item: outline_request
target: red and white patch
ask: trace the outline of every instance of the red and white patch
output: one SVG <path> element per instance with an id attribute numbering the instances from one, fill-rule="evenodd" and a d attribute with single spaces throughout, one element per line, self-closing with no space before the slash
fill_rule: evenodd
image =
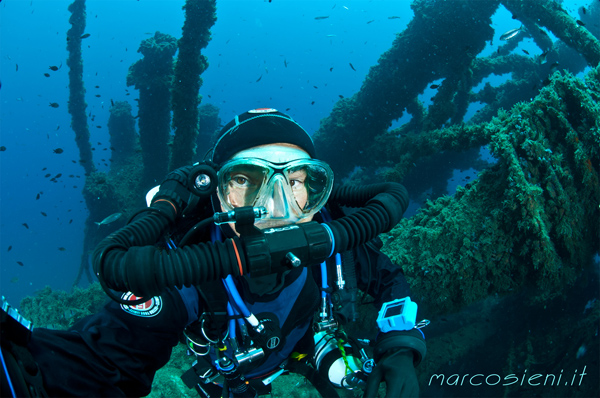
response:
<path id="1" fill-rule="evenodd" d="M 248 113 L 257 114 L 271 113 L 278 112 L 276 109 L 272 108 L 256 108 L 258 109 L 253 109 L 248 111 Z"/>
<path id="2" fill-rule="evenodd" d="M 162 308 L 162 299 L 158 296 L 156 296 L 143 303 L 138 304 L 129 306 L 121 304 L 121 308 L 126 312 L 133 315 L 141 317 L 153 317 L 159 314 Z M 121 298 L 128 301 L 134 301 L 139 299 L 140 297 L 135 296 L 132 292 L 128 292 L 123 294 Z"/>

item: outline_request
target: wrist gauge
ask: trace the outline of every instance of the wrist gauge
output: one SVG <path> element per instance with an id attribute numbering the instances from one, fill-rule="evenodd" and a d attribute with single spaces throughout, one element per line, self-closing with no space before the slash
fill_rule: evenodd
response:
<path id="1" fill-rule="evenodd" d="M 418 307 L 416 303 L 411 301 L 409 296 L 389 302 L 383 304 L 376 321 L 379 329 L 385 333 L 392 331 L 396 331 L 409 330 L 415 327 L 417 311 Z"/>

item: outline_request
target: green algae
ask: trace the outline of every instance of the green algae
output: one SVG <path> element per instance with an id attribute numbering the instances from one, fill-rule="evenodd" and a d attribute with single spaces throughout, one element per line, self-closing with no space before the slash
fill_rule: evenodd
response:
<path id="1" fill-rule="evenodd" d="M 484 136 L 489 136 L 490 148 L 498 163 L 480 173 L 476 181 L 458 189 L 454 197 L 445 196 L 429 202 L 414 217 L 404 220 L 388 234 L 385 251 L 402 268 L 416 296 L 433 312 L 455 311 L 463 306 L 497 293 L 506 293 L 528 286 L 535 287 L 534 301 L 543 301 L 563 294 L 566 288 L 573 284 L 577 275 L 590 264 L 593 254 L 598 251 L 600 187 L 598 183 L 600 108 L 598 104 L 598 67 L 590 72 L 584 81 L 567 74 L 555 74 L 550 85 L 529 103 L 519 103 L 509 112 L 502 112 L 490 123 L 480 126 Z M 445 130 L 439 130 L 435 136 L 445 136 Z M 449 129 L 450 136 L 458 128 Z"/>
<path id="2" fill-rule="evenodd" d="M 208 68 L 208 60 L 200 51 L 207 46 L 211 38 L 210 29 L 216 21 L 216 0 L 187 0 L 184 7 L 185 19 L 182 29 L 182 36 L 178 42 L 179 53 L 175 66 L 172 92 L 173 126 L 175 133 L 171 148 L 171 160 L 169 170 L 173 170 L 179 167 L 190 164 L 195 154 L 195 143 L 198 132 L 199 113 L 198 108 L 200 101 L 198 93 L 202 83 L 201 74 Z"/>

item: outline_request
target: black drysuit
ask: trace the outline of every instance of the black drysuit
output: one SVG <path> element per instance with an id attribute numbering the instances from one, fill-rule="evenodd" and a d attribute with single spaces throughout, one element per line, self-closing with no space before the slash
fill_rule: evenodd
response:
<path id="1" fill-rule="evenodd" d="M 69 330 L 61 331 L 38 328 L 34 329 L 29 348 L 42 370 L 46 391 L 52 396 L 143 396 L 149 394 L 155 372 L 168 362 L 173 347 L 180 342 L 184 328 L 197 320 L 204 310 L 195 287 L 181 289 L 171 289 L 141 306 L 127 308 L 111 301 L 100 311 L 79 321 Z M 243 277 L 237 280 L 240 293 L 252 311 L 268 304 L 287 305 L 290 316 L 282 320 L 280 327 L 288 338 L 278 354 L 281 358 L 274 357 L 263 370 L 277 367 L 283 356 L 292 351 L 294 345 L 306 331 L 310 332 L 310 324 L 320 301 L 320 271 L 299 267 L 285 276 L 282 290 L 288 287 L 286 295 L 277 293 L 256 294 Z M 398 266 L 392 264 L 388 257 L 379 251 L 380 241 L 377 239 L 354 250 L 358 287 L 376 298 L 377 309 L 385 302 L 409 296 L 408 286 Z M 330 281 L 335 281 L 335 270 L 329 266 Z"/>

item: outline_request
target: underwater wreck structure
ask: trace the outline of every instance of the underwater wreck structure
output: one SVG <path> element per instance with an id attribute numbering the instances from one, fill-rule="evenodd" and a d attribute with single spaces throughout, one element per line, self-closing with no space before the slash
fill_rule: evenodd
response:
<path id="1" fill-rule="evenodd" d="M 569 45 L 588 62 L 578 63 L 581 69 L 588 64 L 596 68 L 600 60 L 600 42 L 553 1 L 524 2 L 499 1 L 470 2 L 426 1 L 412 2 L 415 17 L 370 71 L 359 92 L 338 102 L 315 136 L 317 147 L 337 171 L 351 172 L 348 164 L 363 166 L 360 178 L 404 181 L 417 161 L 488 145 L 498 162 L 481 173 L 479 179 L 459 190 L 454 197 L 445 196 L 426 204 L 417 215 L 401 222 L 388 237 L 387 252 L 403 269 L 415 290 L 432 311 L 443 312 L 454 310 L 494 293 L 512 291 L 526 284 L 538 285 L 540 299 L 560 294 L 599 249 L 599 204 L 598 166 L 600 162 L 598 88 L 598 70 L 592 70 L 583 82 L 559 71 L 551 79 L 549 62 L 513 54 L 503 55 L 504 46 L 514 46 L 514 42 L 507 42 L 492 55 L 479 59 L 477 55 L 493 37 L 491 17 L 501 3 L 535 35 L 547 38 L 544 28 L 567 40 L 554 47 L 549 40 L 535 40 L 548 57 L 561 64 L 561 54 L 571 57 L 563 45 Z M 479 94 L 471 91 L 485 76 L 512 72 L 518 77 L 517 82 L 510 80 L 495 89 L 488 85 Z M 444 79 L 427 111 L 417 98 L 427 86 L 439 79 Z M 469 104 L 480 100 L 487 105 L 468 124 L 462 123 Z M 394 130 L 387 129 L 405 110 L 413 116 L 409 122 Z M 441 171 L 437 177 L 445 184 L 450 175 Z M 588 13 L 598 15 L 598 6 L 592 5 Z"/>
<path id="2" fill-rule="evenodd" d="M 200 99 L 198 92 L 202 82 L 200 75 L 209 65 L 201 51 L 210 41 L 210 29 L 216 20 L 216 0 L 187 0 L 184 7 L 185 19 L 180 40 L 157 31 L 154 36 L 143 41 L 138 50 L 144 57 L 131 66 L 127 78 L 127 85 L 133 86 L 140 91 L 137 115 L 139 119 L 139 134 L 136 133 L 131 104 L 118 101 L 111 106 L 108 126 L 113 150 L 111 169 L 108 173 L 96 171 L 93 161 L 84 100 L 85 91 L 82 78 L 81 37 L 85 29 L 85 0 L 76 0 L 68 7 L 72 14 L 70 21 L 73 27 L 68 31 L 67 44 L 69 52 L 70 82 L 69 86 L 71 97 L 69 104 L 73 127 L 80 152 L 80 162 L 86 171 L 86 182 L 83 193 L 89 213 L 85 225 L 83 253 L 74 286 L 78 285 L 84 274 L 92 282 L 89 263 L 89 254 L 100 240 L 123 223 L 116 223 L 102 229 L 99 234 L 94 221 L 120 211 L 130 216 L 136 209 L 144 206 L 143 199 L 147 190 L 159 183 L 169 170 L 192 162 L 199 126 L 200 115 L 198 109 Z M 171 124 L 176 133 L 171 142 Z M 178 56 L 175 61 L 174 56 L 178 50 Z M 170 116 L 173 108 L 173 122 Z"/>
<path id="3" fill-rule="evenodd" d="M 384 251 L 401 267 L 423 312 L 432 317 L 455 313 L 468 306 L 496 297 L 524 294 L 524 308 L 534 313 L 570 293 L 600 248 L 600 182 L 600 45 L 598 29 L 589 22 L 600 18 L 600 2 L 591 2 L 579 24 L 555 1 L 487 0 L 442 1 L 414 0 L 414 18 L 372 68 L 356 95 L 339 100 L 314 137 L 319 155 L 331 164 L 336 174 L 352 181 L 396 181 L 405 183 L 416 199 L 434 185 L 435 198 L 425 201 L 416 215 L 404 220 L 384 237 Z M 154 102 L 157 96 L 149 96 L 145 104 L 140 89 L 139 118 L 139 142 L 135 132 L 131 106 L 117 102 L 111 109 L 111 145 L 118 147 L 110 173 L 96 173 L 85 148 L 86 127 L 75 130 L 84 166 L 90 164 L 84 194 L 92 219 L 124 209 L 129 214 L 144 205 L 141 199 L 148 188 L 159 181 L 167 171 L 193 161 L 200 131 L 204 142 L 218 127 L 218 109 L 199 104 L 200 75 L 209 64 L 200 52 L 210 39 L 210 29 L 215 20 L 216 1 L 187 0 L 183 37 L 179 40 L 158 33 L 139 48 L 145 58 L 131 68 L 127 82 L 143 88 L 154 82 L 163 102 Z M 496 332 L 496 322 L 472 326 L 467 337 L 452 332 L 430 342 L 432 355 L 423 373 L 431 374 L 453 359 L 464 356 Z M 515 333 L 508 357 L 504 358 L 506 370 L 533 363 L 543 355 L 558 363 L 564 352 L 555 347 L 547 353 L 536 342 Z M 492 55 L 479 56 L 494 36 L 490 18 L 503 5 L 524 28 L 513 39 L 502 43 Z M 480 176 L 450 196 L 444 194 L 452 167 L 435 168 L 441 159 L 477 166 Z M 600 304 L 595 301 L 582 319 L 573 319 L 572 325 L 553 332 L 554 341 L 566 341 L 576 328 L 596 324 L 600 318 Z M 511 53 L 525 37 L 533 39 L 543 55 L 534 57 Z M 487 76 L 511 73 L 512 78 L 496 87 L 486 84 L 479 92 L 473 91 Z M 443 79 L 427 110 L 418 98 L 431 84 Z M 496 162 L 489 163 L 479 160 L 479 148 L 488 147 Z M 150 75 L 141 65 L 161 62 L 160 74 Z M 582 337 L 588 346 L 598 348 L 597 337 L 586 331 Z M 471 103 L 484 105 L 468 122 L 464 121 Z M 84 256 L 93 249 L 94 238 L 87 227 Z M 410 121 L 394 129 L 389 127 L 406 112 L 411 115 Z M 453 339 L 462 341 L 462 349 L 449 350 L 443 343 Z M 171 154 L 158 162 L 153 152 L 171 147 Z M 72 80 L 71 93 L 83 92 L 83 83 Z M 173 113 L 174 137 L 169 137 L 170 109 Z M 420 176 L 421 170 L 435 169 L 435 175 Z M 160 130 L 151 118 L 161 114 Z M 159 52 L 158 60 L 150 60 L 150 52 Z M 573 76 L 589 68 L 583 79 Z M 81 270 L 87 269 L 87 259 L 81 263 Z M 177 47 L 180 58 L 172 60 Z M 551 41 L 548 31 L 560 40 Z M 85 0 L 74 0 L 79 8 Z M 520 390 L 522 396 L 532 390 Z M 78 63 L 69 64 L 75 71 Z"/>

